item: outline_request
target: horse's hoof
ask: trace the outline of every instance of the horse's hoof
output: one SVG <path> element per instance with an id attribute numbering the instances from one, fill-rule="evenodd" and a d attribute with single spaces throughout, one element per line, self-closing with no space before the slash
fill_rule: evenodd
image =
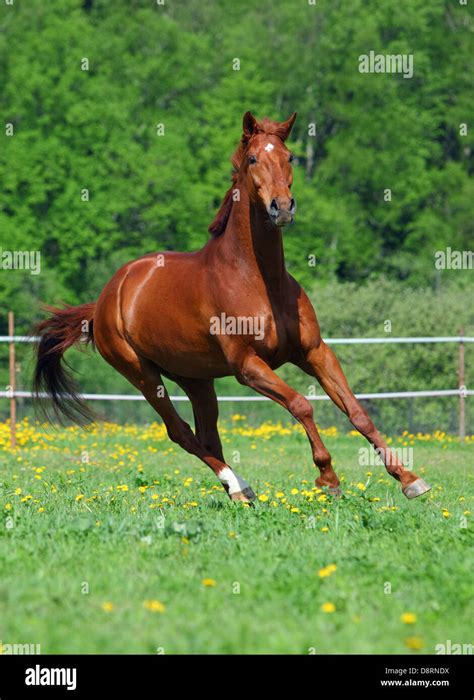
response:
<path id="1" fill-rule="evenodd" d="M 410 499 L 415 498 L 422 495 L 430 490 L 431 486 L 426 483 L 423 479 L 422 480 L 420 477 L 403 488 L 402 491 L 406 497 Z"/>
<path id="2" fill-rule="evenodd" d="M 343 493 L 341 487 L 340 489 L 340 485 L 335 487 L 328 487 L 328 494 L 335 498 L 339 498 L 342 497 Z"/>
<path id="3" fill-rule="evenodd" d="M 335 498 L 340 498 L 343 494 L 342 490 L 339 484 L 336 486 L 332 486 L 328 484 L 319 483 L 316 479 L 315 484 L 319 489 L 323 489 L 325 493 Z"/>
<path id="4" fill-rule="evenodd" d="M 238 501 L 242 502 L 251 503 L 256 500 L 256 496 L 251 487 L 247 487 L 240 491 L 230 494 L 231 501 Z"/>

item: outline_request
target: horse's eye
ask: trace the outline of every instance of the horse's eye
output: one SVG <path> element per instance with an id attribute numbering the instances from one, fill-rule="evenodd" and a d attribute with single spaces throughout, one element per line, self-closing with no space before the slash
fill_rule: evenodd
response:
<path id="1" fill-rule="evenodd" d="M 288 161 L 291 163 L 295 160 L 295 158 L 294 154 L 290 154 L 289 157 Z"/>
<path id="2" fill-rule="evenodd" d="M 256 156 L 252 155 L 249 155 L 248 158 L 248 163 L 250 164 L 254 164 L 258 161 L 257 160 Z"/>

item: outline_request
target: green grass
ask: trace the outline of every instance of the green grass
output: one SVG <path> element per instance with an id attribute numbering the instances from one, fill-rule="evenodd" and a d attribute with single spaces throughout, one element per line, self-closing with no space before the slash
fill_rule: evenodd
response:
<path id="1" fill-rule="evenodd" d="M 415 470 L 434 486 L 427 496 L 408 502 L 382 467 L 359 467 L 357 450 L 367 444 L 357 436 L 325 436 L 344 487 L 342 500 L 318 500 L 323 494 L 312 491 L 316 474 L 305 437 L 293 428 L 255 431 L 227 425 L 223 442 L 230 463 L 238 450 L 242 462 L 236 468 L 266 500 L 251 508 L 229 502 L 209 469 L 165 440 L 159 427 L 148 428 L 103 426 L 89 433 L 67 428 L 53 433 L 24 423 L 19 430 L 19 448 L 14 455 L 7 446 L 7 425 L 0 425 L 0 510 L 3 522 L 0 532 L 0 639 L 5 643 L 40 643 L 42 653 L 158 653 L 297 653 L 434 653 L 438 643 L 471 643 L 473 550 L 471 518 L 473 482 L 469 469 L 473 462 L 474 442 L 464 445 L 439 434 L 430 440 L 401 438 L 414 448 Z M 145 601 L 158 601 L 166 607 L 162 613 L 145 608 Z M 409 612 L 417 615 L 414 625 L 401 622 L 401 614 Z M 338 568 L 323 578 L 317 572 L 332 563 Z M 327 614 L 320 607 L 331 602 L 336 610 Z M 214 579 L 215 586 L 203 586 L 203 579 Z"/>

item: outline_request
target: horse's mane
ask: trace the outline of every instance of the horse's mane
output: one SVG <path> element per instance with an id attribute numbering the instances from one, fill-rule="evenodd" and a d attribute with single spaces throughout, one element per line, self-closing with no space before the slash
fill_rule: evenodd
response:
<path id="1" fill-rule="evenodd" d="M 244 133 L 231 159 L 233 168 L 232 173 L 232 183 L 226 193 L 219 209 L 214 219 L 208 228 L 213 237 L 217 237 L 224 233 L 231 212 L 233 201 L 233 192 L 237 182 L 239 171 L 244 153 L 250 141 L 251 137 Z M 263 120 L 256 122 L 256 129 L 252 135 L 259 133 L 265 133 L 269 135 L 275 135 L 281 138 L 285 136 L 281 131 L 282 125 L 265 117 Z"/>

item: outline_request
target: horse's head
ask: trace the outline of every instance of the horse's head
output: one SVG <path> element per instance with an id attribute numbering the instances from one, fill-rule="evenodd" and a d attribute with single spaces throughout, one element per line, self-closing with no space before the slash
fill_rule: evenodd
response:
<path id="1" fill-rule="evenodd" d="M 296 117 L 296 112 L 286 122 L 276 122 L 266 119 L 259 121 L 248 111 L 243 117 L 243 133 L 241 143 L 242 150 L 239 168 L 241 175 L 245 182 L 251 201 L 265 210 L 272 223 L 278 226 L 283 226 L 293 222 L 296 209 L 296 204 L 290 190 L 293 178 L 291 164 L 293 156 L 284 143 L 289 136 Z"/>

